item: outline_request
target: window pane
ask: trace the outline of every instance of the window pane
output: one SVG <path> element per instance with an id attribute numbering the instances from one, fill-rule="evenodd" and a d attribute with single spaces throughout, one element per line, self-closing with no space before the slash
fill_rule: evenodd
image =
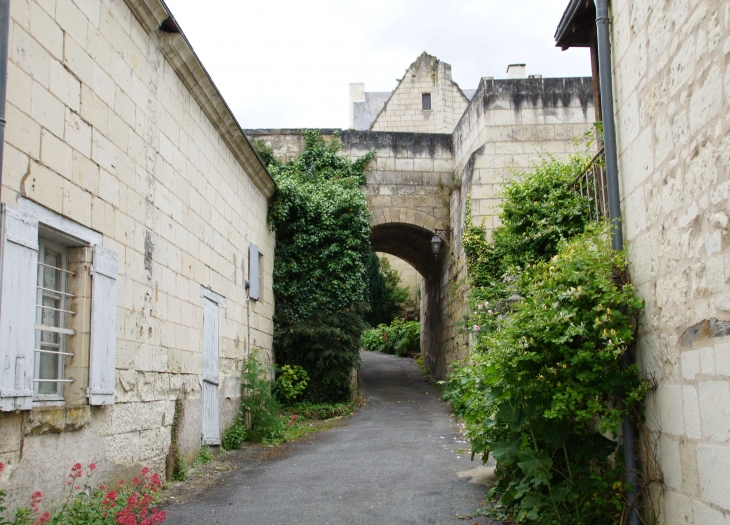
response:
<path id="1" fill-rule="evenodd" d="M 38 276 L 39 286 L 44 289 L 38 289 L 38 304 L 44 308 L 38 308 L 38 324 L 49 327 L 65 328 L 65 316 L 60 310 L 65 309 L 65 297 L 59 292 L 66 292 L 66 275 L 62 270 L 66 270 L 65 248 L 41 240 L 41 250 Z M 36 379 L 62 379 L 64 362 L 62 355 L 40 352 L 35 352 L 36 366 Z M 43 330 L 39 330 L 36 337 L 37 349 L 52 352 L 64 352 L 64 334 Z M 57 395 L 62 393 L 62 383 L 52 382 L 36 382 L 36 394 L 47 395 Z"/>
<path id="2" fill-rule="evenodd" d="M 429 93 L 423 93 L 422 96 L 422 109 L 425 110 L 431 110 L 431 94 Z"/>

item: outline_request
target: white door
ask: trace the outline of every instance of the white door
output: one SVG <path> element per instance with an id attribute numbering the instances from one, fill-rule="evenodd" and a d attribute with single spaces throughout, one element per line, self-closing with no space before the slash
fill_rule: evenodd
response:
<path id="1" fill-rule="evenodd" d="M 219 382 L 218 362 L 219 326 L 219 308 L 218 304 L 204 297 L 203 301 L 204 319 L 204 350 L 203 395 L 202 442 L 205 445 L 221 445 L 220 426 L 220 416 L 218 390 Z"/>

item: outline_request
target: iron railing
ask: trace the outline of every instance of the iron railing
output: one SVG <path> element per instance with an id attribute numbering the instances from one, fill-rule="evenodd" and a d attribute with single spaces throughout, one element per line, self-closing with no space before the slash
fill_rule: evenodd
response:
<path id="1" fill-rule="evenodd" d="M 609 215 L 608 208 L 608 194 L 604 154 L 602 147 L 573 182 L 571 186 L 573 190 L 590 199 L 590 215 L 591 219 L 597 222 Z"/>

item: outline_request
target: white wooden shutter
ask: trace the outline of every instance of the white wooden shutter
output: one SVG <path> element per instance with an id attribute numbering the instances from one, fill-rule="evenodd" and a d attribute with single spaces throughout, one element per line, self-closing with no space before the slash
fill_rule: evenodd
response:
<path id="1" fill-rule="evenodd" d="M 99 245 L 93 246 L 91 313 L 89 383 L 87 393 L 90 405 L 109 405 L 115 402 L 116 371 L 117 289 L 118 259 L 117 254 Z"/>
<path id="2" fill-rule="evenodd" d="M 34 391 L 33 387 L 37 278 L 38 246 L 38 221 L 6 205 L 3 205 L 1 222 L 0 249 L 0 411 L 31 410 Z"/>
<path id="3" fill-rule="evenodd" d="M 203 398 L 202 445 L 221 445 L 220 424 L 220 413 L 218 392 L 219 384 L 219 368 L 218 364 L 219 356 L 219 305 L 207 298 L 203 298 L 204 327 L 204 343 Z"/>
<path id="4" fill-rule="evenodd" d="M 249 258 L 249 281 L 250 285 L 249 292 L 249 297 L 255 300 L 259 300 L 260 294 L 260 277 L 259 254 L 260 252 L 258 248 L 255 244 L 251 243 L 250 245 Z"/>

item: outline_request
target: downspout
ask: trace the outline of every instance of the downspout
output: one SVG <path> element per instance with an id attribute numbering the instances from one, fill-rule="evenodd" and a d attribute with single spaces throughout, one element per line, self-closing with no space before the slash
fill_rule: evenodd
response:
<path id="1" fill-rule="evenodd" d="M 0 0 L 0 199 L 2 191 L 2 174 L 5 128 L 6 121 L 5 118 L 5 111 L 7 87 L 7 70 L 9 37 L 10 7 L 10 0 Z"/>
<path id="2" fill-rule="evenodd" d="M 609 215 L 612 225 L 612 249 L 623 250 L 623 240 L 618 173 L 617 152 L 612 79 L 612 64 L 611 57 L 608 0 L 595 0 L 601 98 L 601 106 L 603 119 L 604 141 L 609 207 Z M 625 479 L 634 489 L 625 493 L 630 510 L 628 525 L 640 525 L 639 513 L 636 505 L 638 481 L 638 466 L 636 447 L 636 427 L 627 415 L 622 424 L 624 447 Z M 624 356 L 624 365 L 629 366 L 633 360 L 628 349 Z"/>

